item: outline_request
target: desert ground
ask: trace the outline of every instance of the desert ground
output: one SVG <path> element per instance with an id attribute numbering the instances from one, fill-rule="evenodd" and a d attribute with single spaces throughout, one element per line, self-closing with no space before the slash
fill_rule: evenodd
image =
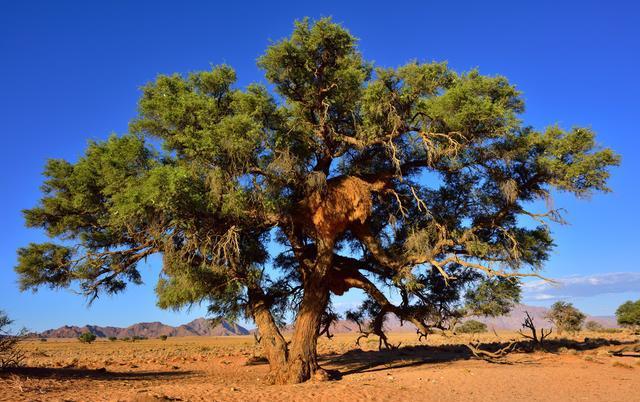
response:
<path id="1" fill-rule="evenodd" d="M 363 339 L 358 347 L 355 334 L 337 334 L 332 339 L 322 338 L 319 347 L 323 368 L 340 371 L 342 378 L 332 381 L 280 386 L 268 385 L 263 382 L 269 367 L 259 359 L 260 352 L 252 336 L 210 337 L 184 337 L 130 342 L 99 340 L 91 344 L 82 344 L 74 339 L 28 340 L 21 345 L 26 353 L 25 367 L 0 374 L 0 400 L 7 401 L 337 401 L 385 401 L 389 400 L 432 401 L 640 401 L 640 359 L 633 355 L 613 356 L 609 353 L 638 341 L 633 335 L 626 333 L 584 333 L 563 339 L 551 336 L 547 345 L 548 352 L 514 352 L 498 363 L 477 359 L 461 344 L 470 340 L 471 335 L 448 337 L 433 335 L 425 342 L 419 343 L 413 333 L 395 333 L 390 335 L 390 342 L 401 345 L 398 349 L 378 351 L 378 339 Z M 516 338 L 516 333 L 501 332 L 476 335 L 489 349 Z"/>

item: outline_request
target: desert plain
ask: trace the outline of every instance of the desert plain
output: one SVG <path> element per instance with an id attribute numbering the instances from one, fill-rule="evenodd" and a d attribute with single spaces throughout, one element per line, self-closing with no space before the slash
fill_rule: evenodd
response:
<path id="1" fill-rule="evenodd" d="M 339 378 L 326 382 L 311 382 L 295 385 L 270 385 L 265 383 L 268 367 L 261 357 L 253 336 L 183 337 L 129 341 L 100 339 L 91 344 L 81 344 L 77 339 L 32 339 L 22 343 L 26 358 L 24 367 L 0 374 L 0 400 L 5 401 L 389 401 L 619 401 L 623 402 L 640 401 L 640 359 L 633 353 L 616 356 L 611 353 L 637 343 L 637 338 L 628 332 L 608 333 L 582 332 L 573 336 L 549 336 L 545 351 L 514 351 L 499 361 L 491 362 L 476 358 L 463 344 L 475 339 L 481 341 L 485 349 L 495 349 L 520 336 L 514 332 L 503 331 L 478 335 L 445 336 L 434 334 L 421 343 L 413 333 L 393 333 L 388 336 L 397 349 L 378 351 L 378 339 L 362 339 L 357 346 L 355 334 L 336 334 L 332 339 L 320 338 L 318 348 L 323 368 L 340 372 Z"/>

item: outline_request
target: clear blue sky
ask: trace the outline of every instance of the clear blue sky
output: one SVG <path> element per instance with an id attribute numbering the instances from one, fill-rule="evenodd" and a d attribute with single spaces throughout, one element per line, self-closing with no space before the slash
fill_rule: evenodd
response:
<path id="1" fill-rule="evenodd" d="M 398 66 L 410 60 L 446 60 L 458 71 L 478 66 L 483 74 L 504 74 L 525 93 L 527 122 L 539 128 L 552 124 L 592 126 L 600 142 L 622 153 L 623 165 L 614 171 L 611 183 L 615 193 L 580 202 L 560 195 L 555 205 L 568 208 L 571 226 L 553 227 L 558 247 L 546 269 L 548 277 L 569 278 L 561 290 L 530 286 L 525 301 L 545 305 L 560 296 L 592 314 L 611 314 L 623 300 L 640 297 L 640 274 L 635 257 L 640 220 L 638 216 L 640 139 L 638 132 L 640 81 L 640 7 L 633 1 L 530 2 L 375 1 L 254 2 L 73 1 L 39 2 L 2 0 L 0 11 L 0 111 L 3 152 L 0 161 L 0 308 L 33 331 L 68 324 L 128 325 L 134 322 L 160 320 L 174 325 L 204 314 L 204 307 L 177 313 L 157 309 L 153 289 L 159 268 L 156 260 L 142 270 L 146 284 L 114 297 L 103 297 L 88 308 L 83 298 L 68 291 L 41 290 L 37 293 L 19 293 L 13 268 L 18 247 L 44 239 L 41 232 L 24 228 L 20 210 L 36 205 L 42 180 L 41 172 L 47 157 L 78 159 L 90 139 L 101 139 L 113 132 L 123 134 L 130 119 L 135 116 L 139 87 L 159 74 L 207 69 L 213 64 L 225 62 L 236 68 L 241 85 L 264 79 L 254 62 L 270 42 L 288 35 L 296 18 L 332 16 L 360 39 L 360 48 L 366 58 L 384 66 Z M 338 301 L 342 307 L 352 303 L 358 296 L 353 293 Z"/>

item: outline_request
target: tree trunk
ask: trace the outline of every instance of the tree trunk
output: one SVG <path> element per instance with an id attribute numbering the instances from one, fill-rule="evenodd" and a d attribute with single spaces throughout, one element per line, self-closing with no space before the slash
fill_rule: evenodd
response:
<path id="1" fill-rule="evenodd" d="M 270 371 L 266 381 L 273 383 L 275 382 L 276 374 L 283 370 L 287 365 L 287 343 L 279 330 L 266 302 L 264 294 L 261 289 L 249 289 L 249 298 L 253 317 L 258 329 L 259 335 L 259 343 L 270 365 Z"/>
<path id="2" fill-rule="evenodd" d="M 297 316 L 288 356 L 287 366 L 276 374 L 276 384 L 287 384 L 300 383 L 313 378 L 320 380 L 325 380 L 329 377 L 326 372 L 319 367 L 317 360 L 317 347 L 318 329 L 329 298 L 329 292 L 328 287 L 324 280 L 309 280 L 307 284 Z"/>

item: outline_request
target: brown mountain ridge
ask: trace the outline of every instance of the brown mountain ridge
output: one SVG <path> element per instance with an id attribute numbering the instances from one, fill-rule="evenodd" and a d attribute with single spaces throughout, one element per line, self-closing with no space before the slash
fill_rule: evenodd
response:
<path id="1" fill-rule="evenodd" d="M 210 320 L 203 318 L 198 318 L 188 323 L 175 327 L 158 322 L 138 323 L 125 328 L 108 326 L 104 327 L 95 325 L 75 326 L 65 326 L 55 329 L 49 329 L 36 335 L 45 338 L 75 338 L 85 332 L 90 332 L 101 338 L 116 337 L 116 338 L 135 337 L 133 336 L 152 338 L 158 337 L 164 335 L 172 337 L 191 336 L 220 336 L 243 335 L 249 334 L 248 330 L 240 325 L 223 320 L 213 327 Z"/>
<path id="2" fill-rule="evenodd" d="M 33 336 L 48 338 L 75 338 L 85 332 L 90 332 L 99 337 L 105 338 L 112 337 L 121 338 L 138 336 L 153 338 L 163 335 L 172 337 L 191 336 L 221 336 L 248 335 L 254 332 L 234 323 L 222 320 L 212 327 L 210 319 L 198 318 L 188 323 L 175 327 L 156 322 L 138 323 L 125 328 L 107 326 L 87 325 L 81 327 L 77 326 L 65 326 L 55 329 L 47 330 Z M 525 311 L 529 312 L 537 326 L 547 328 L 553 325 L 545 318 L 548 308 L 525 305 L 517 305 L 508 315 L 497 317 L 471 317 L 485 323 L 490 329 L 501 330 L 515 330 L 520 329 L 525 315 Z M 386 330 L 392 332 L 412 332 L 416 330 L 413 324 L 406 322 L 402 323 L 396 316 L 390 314 L 385 323 Z M 350 333 L 358 331 L 358 327 L 354 322 L 346 320 L 338 320 L 331 327 L 330 333 Z M 587 316 L 585 322 L 593 320 L 608 328 L 614 328 L 618 327 L 614 316 Z M 292 327 L 288 326 L 283 329 L 285 333 L 292 332 Z"/>

